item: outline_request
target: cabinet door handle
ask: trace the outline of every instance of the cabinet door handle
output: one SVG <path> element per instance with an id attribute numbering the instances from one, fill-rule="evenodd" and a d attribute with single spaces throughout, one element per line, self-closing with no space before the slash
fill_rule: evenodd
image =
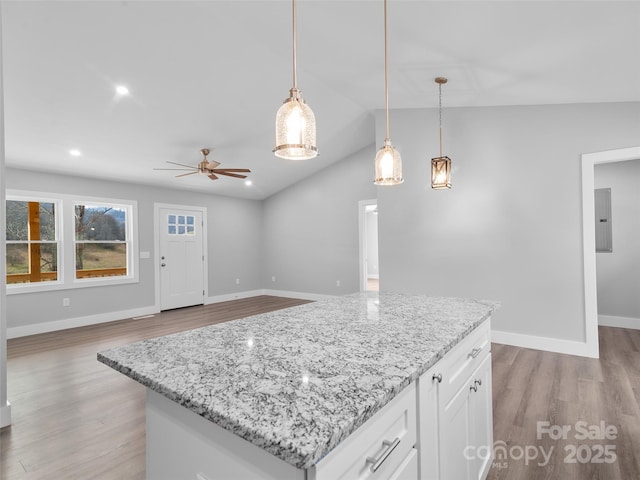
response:
<path id="1" fill-rule="evenodd" d="M 482 384 L 482 383 L 481 379 L 476 379 L 474 382 L 474 384 L 478 385 L 476 386 L 481 386 Z"/>
<path id="2" fill-rule="evenodd" d="M 373 457 L 366 457 L 366 463 L 371 463 L 370 470 L 374 473 L 376 472 L 388 457 L 399 444 L 401 439 L 397 436 L 392 442 L 385 440 L 381 443 L 386 447 L 377 458 Z"/>
<path id="3" fill-rule="evenodd" d="M 474 390 L 472 391 L 477 392 L 478 387 L 476 386 L 478 385 L 471 385 L 470 388 L 470 390 Z"/>
<path id="4" fill-rule="evenodd" d="M 468 355 L 475 359 L 481 352 L 482 351 L 482 347 L 478 348 L 474 348 Z"/>
<path id="5" fill-rule="evenodd" d="M 442 378 L 443 378 L 441 373 L 437 374 L 433 374 L 432 379 L 433 380 L 437 380 L 439 384 L 440 383 L 442 382 Z"/>

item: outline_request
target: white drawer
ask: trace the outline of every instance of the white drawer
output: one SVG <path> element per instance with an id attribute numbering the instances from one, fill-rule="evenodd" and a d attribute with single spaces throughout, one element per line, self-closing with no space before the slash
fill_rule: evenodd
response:
<path id="1" fill-rule="evenodd" d="M 310 479 L 315 480 L 363 479 L 376 480 L 389 479 L 404 462 L 416 443 L 416 384 L 411 384 L 390 402 L 312 468 Z"/>
<path id="2" fill-rule="evenodd" d="M 436 369 L 436 375 L 441 374 L 442 378 L 440 386 L 440 399 L 446 402 L 462 387 L 469 377 L 491 351 L 490 334 L 490 319 L 487 319 L 450 351 L 446 355 L 439 363 L 440 367 Z"/>

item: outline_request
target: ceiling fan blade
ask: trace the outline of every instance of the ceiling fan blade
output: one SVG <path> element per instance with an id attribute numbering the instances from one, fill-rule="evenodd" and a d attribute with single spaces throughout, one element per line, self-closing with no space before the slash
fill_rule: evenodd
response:
<path id="1" fill-rule="evenodd" d="M 217 180 L 219 177 L 213 173 L 209 174 L 208 177 L 212 180 Z"/>
<path id="2" fill-rule="evenodd" d="M 247 176 L 245 175 L 241 175 L 233 173 L 230 173 L 226 171 L 216 171 L 215 173 L 219 175 L 223 175 L 236 178 L 247 178 Z"/>
<path id="3" fill-rule="evenodd" d="M 208 161 L 205 168 L 210 171 L 214 169 L 218 166 L 220 165 L 220 163 L 215 161 Z"/>
<path id="4" fill-rule="evenodd" d="M 198 171 L 192 171 L 194 172 L 184 173 L 186 174 L 176 175 L 175 178 L 177 178 L 182 177 L 199 173 Z"/>
<path id="5" fill-rule="evenodd" d="M 190 168 L 191 169 L 196 169 L 197 171 L 197 167 L 195 166 L 178 163 L 176 162 L 168 161 L 165 163 L 174 164 L 172 165 L 177 165 Z"/>
<path id="6" fill-rule="evenodd" d="M 155 168 L 152 170 L 170 171 L 179 171 L 190 170 L 192 169 L 180 168 Z"/>
<path id="7" fill-rule="evenodd" d="M 223 172 L 221 171 L 230 172 L 245 172 L 250 173 L 251 171 L 250 169 L 242 168 L 223 168 L 219 169 L 214 169 L 211 171 L 218 172 Z"/>

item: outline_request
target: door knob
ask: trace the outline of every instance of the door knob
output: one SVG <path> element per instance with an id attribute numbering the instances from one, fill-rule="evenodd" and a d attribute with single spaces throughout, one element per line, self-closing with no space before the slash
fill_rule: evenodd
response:
<path id="1" fill-rule="evenodd" d="M 162 263 L 161 266 L 164 267 L 167 265 L 164 263 Z"/>

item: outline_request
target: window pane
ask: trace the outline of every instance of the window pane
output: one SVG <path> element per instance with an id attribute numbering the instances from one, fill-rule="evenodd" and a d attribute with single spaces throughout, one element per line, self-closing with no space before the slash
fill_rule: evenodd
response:
<path id="1" fill-rule="evenodd" d="M 179 225 L 178 228 L 178 234 L 181 235 L 185 234 L 185 226 L 183 225 Z"/>
<path id="2" fill-rule="evenodd" d="M 76 240 L 83 241 L 122 241 L 126 240 L 126 210 L 120 207 L 105 205 L 75 205 L 75 224 Z"/>
<path id="3" fill-rule="evenodd" d="M 6 251 L 7 277 L 7 284 L 30 283 L 44 282 L 57 280 L 57 244 L 21 243 L 19 244 L 6 244 Z M 36 263 L 30 269 L 30 257 L 33 256 Z"/>
<path id="4" fill-rule="evenodd" d="M 52 241 L 56 241 L 55 226 L 55 204 L 50 202 L 33 202 L 13 200 L 7 200 L 6 205 L 6 216 L 7 220 L 6 229 L 6 239 L 16 241 L 39 240 Z M 39 225 L 39 235 L 37 235 L 38 231 L 30 237 L 29 226 L 29 203 L 37 207 L 34 212 L 32 221 L 34 225 Z"/>
<path id="5" fill-rule="evenodd" d="M 86 278 L 114 276 L 123 276 L 127 275 L 127 259 L 126 244 L 102 243 L 76 243 L 76 278 Z"/>
<path id="6" fill-rule="evenodd" d="M 195 235 L 195 230 L 194 226 L 189 225 L 188 227 L 187 225 L 187 234 L 190 235 Z"/>
<path id="7" fill-rule="evenodd" d="M 6 240 L 23 241 L 28 241 L 28 202 L 24 201 L 6 200 Z"/>
<path id="8" fill-rule="evenodd" d="M 181 215 L 179 216 L 178 217 L 178 224 L 183 225 L 185 224 L 185 216 Z"/>
<path id="9" fill-rule="evenodd" d="M 49 241 L 56 241 L 55 228 L 55 203 L 40 202 L 39 207 L 40 235 L 40 240 Z"/>
<path id="10" fill-rule="evenodd" d="M 168 224 L 176 224 L 176 216 L 174 215 L 168 215 Z"/>
<path id="11" fill-rule="evenodd" d="M 188 216 L 186 217 L 187 221 L 187 225 L 193 225 L 194 223 L 194 216 Z"/>

